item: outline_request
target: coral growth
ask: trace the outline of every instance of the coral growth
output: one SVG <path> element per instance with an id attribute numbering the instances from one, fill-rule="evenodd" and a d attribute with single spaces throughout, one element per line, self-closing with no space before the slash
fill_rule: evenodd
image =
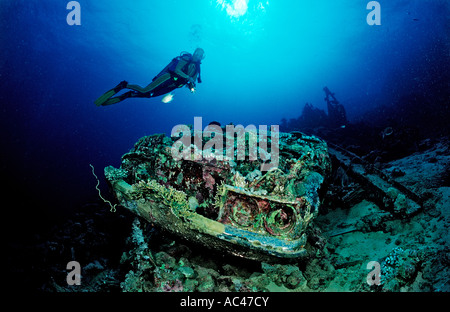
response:
<path id="1" fill-rule="evenodd" d="M 280 140 L 279 166 L 264 172 L 259 171 L 264 160 L 243 158 L 239 154 L 235 160 L 224 157 L 193 160 L 189 159 L 177 160 L 171 154 L 172 139 L 161 135 L 157 135 L 141 138 L 136 144 L 134 149 L 122 157 L 121 169 L 105 168 L 105 174 L 121 204 L 151 222 L 188 239 L 193 239 L 206 245 L 233 252 L 235 243 L 251 250 L 248 256 L 255 257 L 258 252 L 284 257 L 297 257 L 304 251 L 305 233 L 311 221 L 317 214 L 320 203 L 318 191 L 330 171 L 330 163 L 325 142 L 317 138 L 306 136 L 300 133 L 287 134 L 283 133 Z M 241 147 L 241 151 L 247 151 L 242 145 L 249 146 L 252 135 L 246 135 L 244 140 L 240 140 L 235 147 Z M 266 145 L 271 143 L 271 138 L 266 138 Z M 203 143 L 207 143 L 209 138 L 205 138 Z"/>

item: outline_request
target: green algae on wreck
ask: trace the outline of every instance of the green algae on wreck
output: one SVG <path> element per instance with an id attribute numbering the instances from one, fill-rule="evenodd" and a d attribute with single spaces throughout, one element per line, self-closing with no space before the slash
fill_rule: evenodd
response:
<path id="1" fill-rule="evenodd" d="M 265 172 L 260 171 L 262 161 L 258 159 L 232 160 L 226 157 L 222 159 L 176 160 L 172 157 L 171 148 L 175 141 L 163 134 L 158 134 L 141 138 L 130 152 L 122 156 L 122 162 L 119 169 L 109 166 L 105 168 L 105 175 L 120 205 L 130 210 L 153 224 L 178 235 L 188 240 L 200 243 L 208 247 L 251 259 L 260 259 L 265 255 L 287 258 L 301 257 L 305 253 L 306 231 L 311 221 L 317 214 L 320 202 L 318 191 L 331 170 L 331 166 L 326 144 L 323 140 L 297 132 L 279 134 L 279 158 L 278 167 Z M 211 138 L 203 138 L 204 145 Z M 266 143 L 272 143 L 269 136 Z"/>

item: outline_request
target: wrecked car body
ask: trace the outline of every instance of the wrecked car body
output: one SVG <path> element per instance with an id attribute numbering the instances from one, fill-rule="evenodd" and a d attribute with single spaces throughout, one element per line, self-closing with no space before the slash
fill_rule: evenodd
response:
<path id="1" fill-rule="evenodd" d="M 131 151 L 123 156 L 120 168 L 105 167 L 105 175 L 120 205 L 128 209 L 150 222 L 189 241 L 196 242 L 208 247 L 250 259 L 260 259 L 264 256 L 273 256 L 283 258 L 298 258 L 305 255 L 306 231 L 311 222 L 317 215 L 320 203 L 319 191 L 331 170 L 331 164 L 326 143 L 321 139 L 298 132 L 277 134 L 280 140 L 278 166 L 262 173 L 263 160 L 239 160 L 225 157 L 221 160 L 213 159 L 175 159 L 172 155 L 173 139 L 162 134 L 142 137 Z M 248 144 L 250 135 L 246 132 L 245 143 Z M 268 137 L 266 144 L 270 145 L 273 138 Z M 203 137 L 203 143 L 207 144 L 208 138 Z M 264 152 L 259 149 L 258 154 Z"/>

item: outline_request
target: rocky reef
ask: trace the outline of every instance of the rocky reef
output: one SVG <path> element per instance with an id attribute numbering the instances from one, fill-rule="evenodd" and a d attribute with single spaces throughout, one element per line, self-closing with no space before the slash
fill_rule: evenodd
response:
<path id="1" fill-rule="evenodd" d="M 116 212 L 110 212 L 110 206 L 101 199 L 84 207 L 49 236 L 30 240 L 29 245 L 17 249 L 14 255 L 35 255 L 35 261 L 30 265 L 24 256 L 18 260 L 27 277 L 34 278 L 24 285 L 31 285 L 40 291 L 77 292 L 193 292 L 214 291 L 263 292 L 334 291 L 396 292 L 402 291 L 449 292 L 449 224 L 450 188 L 448 176 L 450 161 L 450 150 L 447 139 L 423 142 L 428 147 L 422 151 L 382 165 L 379 170 L 417 195 L 421 200 L 421 208 L 411 213 L 406 209 L 397 209 L 388 186 L 386 194 L 389 200 L 380 200 L 371 193 L 357 176 L 350 175 L 350 169 L 331 156 L 331 172 L 318 192 L 321 205 L 304 231 L 306 242 L 300 257 L 287 259 L 259 251 L 252 253 L 250 259 L 235 256 L 235 252 L 225 252 L 222 247 L 209 249 L 204 240 L 193 240 L 152 219 L 136 216 L 135 212 L 118 206 Z M 145 155 L 153 154 L 153 143 L 169 140 L 164 135 L 143 137 L 131 152 L 124 155 L 121 169 L 106 169 L 111 186 L 121 180 L 141 191 L 136 198 L 122 197 L 120 203 L 128 205 L 132 202 L 153 200 L 163 202 L 162 208 L 169 210 L 179 207 L 172 202 L 176 198 L 204 218 L 217 222 L 219 214 L 201 203 L 215 203 L 217 192 L 221 185 L 228 184 L 234 189 L 241 183 L 248 185 L 263 178 L 263 174 L 252 174 L 259 166 L 244 167 L 244 162 L 233 166 L 239 170 L 226 174 L 217 172 L 211 167 L 203 174 L 204 164 L 198 164 L 197 179 L 187 188 L 179 174 L 167 174 L 166 167 L 145 167 Z M 81 263 L 81 285 L 66 285 L 66 263 L 73 260 Z M 280 144 L 280 154 L 301 148 L 297 145 L 301 135 L 294 133 L 284 137 L 285 142 Z M 380 270 L 379 284 L 368 285 L 367 278 L 370 271 L 367 266 L 370 262 L 378 262 Z M 156 171 L 169 180 L 170 185 L 148 181 Z M 197 196 L 188 190 L 200 190 L 199 183 L 209 191 Z M 265 188 L 266 194 L 261 193 L 256 196 L 271 196 L 276 188 Z M 157 189 L 164 193 L 164 199 L 156 196 Z M 165 160 L 161 158 L 151 160 L 160 165 Z M 241 245 L 240 253 L 252 249 Z M 275 174 L 282 176 L 280 172 L 268 172 L 269 176 Z M 243 194 L 231 192 L 232 196 L 237 197 Z M 239 248 L 238 244 L 226 243 L 235 248 Z M 248 233 L 257 231 L 247 226 Z M 290 235 L 278 235 L 288 240 Z M 294 153 L 291 158 L 302 159 Z M 251 217 L 243 220 L 255 222 Z M 360 164 L 356 158 L 353 163 Z M 274 235 L 267 231 L 265 235 Z M 180 196 L 182 190 L 186 195 Z"/>
<path id="2" fill-rule="evenodd" d="M 150 291 L 163 292 L 191 292 L 195 291 L 204 292 L 220 291 L 224 292 L 235 291 L 244 292 L 269 291 L 307 290 L 306 280 L 298 266 L 294 265 L 262 262 L 260 267 L 255 270 L 250 268 L 250 263 L 237 262 L 231 258 L 219 259 L 214 256 L 207 261 L 196 249 L 193 250 L 179 242 L 162 239 L 163 244 L 153 244 L 153 251 L 148 247 L 147 241 L 154 242 L 157 238 L 161 243 L 161 237 L 154 233 L 154 237 L 148 232 L 139 219 L 135 219 L 132 225 L 133 231 L 129 239 L 129 252 L 122 254 L 122 265 L 130 268 L 120 286 L 123 292 L 146 292 Z M 159 245 L 161 250 L 155 250 L 155 245 Z"/>

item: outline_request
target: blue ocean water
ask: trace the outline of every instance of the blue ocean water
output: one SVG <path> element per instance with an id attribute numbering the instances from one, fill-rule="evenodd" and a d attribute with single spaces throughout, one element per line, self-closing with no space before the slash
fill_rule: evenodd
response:
<path id="1" fill-rule="evenodd" d="M 380 25 L 368 25 L 368 0 L 323 1 L 193 0 L 80 1 L 80 25 L 68 25 L 67 16 L 73 10 L 65 8 L 69 1 L 3 0 L 0 4 L 1 33 L 0 65 L 2 120 L 2 170 L 7 194 L 20 194 L 12 197 L 14 209 L 30 211 L 31 215 L 61 216 L 77 205 L 96 198 L 95 182 L 88 164 L 93 164 L 100 178 L 106 165 L 120 165 L 120 156 L 129 151 L 140 137 L 156 133 L 169 133 L 176 124 L 193 124 L 195 115 L 202 117 L 205 123 L 213 121 L 246 125 L 278 125 L 283 118 L 297 117 L 306 102 L 325 110 L 323 87 L 328 86 L 345 106 L 350 122 L 378 105 L 389 105 L 412 89 L 428 98 L 443 92 L 448 80 L 449 5 L 447 0 L 421 0 L 379 1 L 381 8 Z M 185 88 L 176 90 L 174 100 L 166 105 L 160 98 L 130 99 L 109 107 L 95 107 L 94 100 L 123 80 L 145 87 L 157 73 L 182 51 L 192 52 L 201 46 L 207 55 L 202 64 L 202 81 L 194 95 Z M 103 192 L 107 188 L 101 178 Z"/>

